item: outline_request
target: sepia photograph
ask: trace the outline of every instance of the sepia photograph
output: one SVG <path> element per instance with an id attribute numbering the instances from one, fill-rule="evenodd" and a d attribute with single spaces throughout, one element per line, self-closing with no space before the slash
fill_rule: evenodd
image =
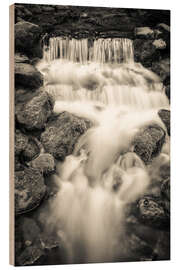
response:
<path id="1" fill-rule="evenodd" d="M 10 263 L 16 266 L 56 265 L 98 263 L 159 261 L 170 260 L 170 117 L 170 10 L 110 7 L 15 3 L 10 6 L 10 100 L 11 157 L 10 186 L 11 197 L 10 244 Z"/>

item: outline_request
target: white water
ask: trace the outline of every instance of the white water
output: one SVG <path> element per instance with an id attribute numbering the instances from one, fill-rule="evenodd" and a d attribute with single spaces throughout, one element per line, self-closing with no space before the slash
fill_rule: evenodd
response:
<path id="1" fill-rule="evenodd" d="M 94 125 L 80 139 L 76 145 L 73 154 L 67 157 L 63 163 L 59 162 L 57 169 L 57 173 L 54 177 L 59 187 L 59 191 L 51 206 L 51 211 L 47 217 L 47 226 L 54 226 L 58 234 L 64 241 L 68 255 L 67 263 L 82 262 L 100 262 L 117 260 L 123 254 L 124 244 L 123 239 L 125 230 L 124 223 L 124 212 L 126 205 L 134 201 L 148 189 L 151 179 L 144 164 L 136 154 L 132 152 L 133 148 L 132 143 L 134 137 L 141 129 L 151 124 L 157 124 L 165 129 L 165 128 L 157 113 L 160 108 L 169 108 L 169 103 L 165 95 L 163 86 L 156 75 L 140 65 L 132 62 L 133 56 L 132 42 L 127 40 L 101 40 L 94 41 L 93 46 L 89 49 L 87 40 L 65 40 L 61 38 L 50 39 L 50 46 L 49 51 L 44 52 L 45 59 L 38 64 L 37 68 L 45 75 L 45 89 L 53 95 L 56 100 L 54 112 L 59 113 L 65 111 L 90 119 Z M 164 153 L 169 157 L 169 143 L 167 137 Z M 125 63 L 117 63 L 121 51 Z"/>
<path id="2" fill-rule="evenodd" d="M 51 61 L 58 58 L 62 59 L 66 59 L 70 61 L 77 62 L 85 63 L 88 61 L 92 61 L 104 63 L 107 62 L 119 63 L 120 62 L 133 62 L 133 50 L 132 41 L 129 39 L 116 38 L 110 39 L 112 38 L 105 39 L 101 38 L 96 40 L 81 39 L 79 40 L 72 38 L 73 39 L 58 37 L 54 38 L 50 38 L 49 42 L 49 46 L 46 46 L 43 52 L 43 58 L 47 61 Z"/>

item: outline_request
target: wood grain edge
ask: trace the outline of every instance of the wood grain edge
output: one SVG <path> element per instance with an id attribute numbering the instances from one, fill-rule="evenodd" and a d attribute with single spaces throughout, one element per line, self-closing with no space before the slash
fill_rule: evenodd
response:
<path id="1" fill-rule="evenodd" d="M 14 127 L 14 74 L 14 26 L 15 22 L 14 17 L 14 4 L 9 6 L 9 98 L 9 118 L 10 116 L 9 123 L 9 176 L 9 262 L 11 265 L 15 265 L 15 240 L 14 242 L 15 234 L 14 236 L 15 230 L 15 221 L 14 200 L 14 134 L 15 136 Z"/>

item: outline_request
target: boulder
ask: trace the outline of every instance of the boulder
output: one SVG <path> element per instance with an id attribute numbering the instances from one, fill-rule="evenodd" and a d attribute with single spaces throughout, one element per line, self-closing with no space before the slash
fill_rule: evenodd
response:
<path id="1" fill-rule="evenodd" d="M 160 31 L 165 31 L 170 32 L 170 26 L 164 23 L 161 23 L 157 25 L 156 28 L 162 30 Z"/>
<path id="2" fill-rule="evenodd" d="M 162 196 L 166 199 L 170 201 L 170 178 L 169 178 L 165 180 L 164 180 L 161 186 L 161 190 Z"/>
<path id="3" fill-rule="evenodd" d="M 163 200 L 159 197 L 149 196 L 145 196 L 139 200 L 137 205 L 138 211 L 138 218 L 143 224 L 159 229 L 163 230 L 167 230 L 169 229 L 170 221 L 168 213 L 166 211 L 165 206 Z"/>
<path id="4" fill-rule="evenodd" d="M 40 149 L 36 141 L 37 140 L 32 139 L 34 138 L 29 137 L 28 142 L 25 148 L 22 153 L 22 157 L 25 162 L 31 161 L 32 160 L 38 156 L 40 152 Z"/>
<path id="5" fill-rule="evenodd" d="M 46 186 L 44 184 L 44 179 L 42 175 L 39 171 L 39 170 L 32 168 L 28 167 L 30 168 L 26 168 L 22 171 L 19 171 L 15 172 L 15 211 L 16 215 L 17 215 L 28 212 L 32 210 L 37 207 L 40 203 L 45 194 L 46 190 Z"/>
<path id="6" fill-rule="evenodd" d="M 25 246 L 16 256 L 16 265 L 19 266 L 24 266 L 41 265 L 45 265 L 49 264 L 49 262 L 53 261 L 53 264 L 61 264 L 61 255 L 60 257 L 61 251 L 61 241 L 58 239 L 54 237 L 50 236 L 46 237 L 41 234 L 41 235 L 36 234 L 37 239 L 36 242 L 33 244 L 28 245 L 29 241 L 26 241 L 27 244 Z M 59 253 L 58 255 L 56 254 Z"/>
<path id="7" fill-rule="evenodd" d="M 47 153 L 43 153 L 41 154 L 30 163 L 30 166 L 37 169 L 43 173 L 46 174 L 46 175 L 51 173 L 55 171 L 55 162 L 54 158 L 51 154 Z"/>
<path id="8" fill-rule="evenodd" d="M 28 143 L 28 137 L 19 130 L 17 128 L 15 131 L 15 154 L 18 155 L 24 150 L 25 150 L 26 147 Z"/>
<path id="9" fill-rule="evenodd" d="M 130 252 L 132 257 L 131 258 L 132 260 L 134 255 L 137 259 L 138 256 L 140 260 L 145 260 L 147 256 L 150 260 L 151 260 L 152 255 L 153 251 L 152 247 L 145 241 L 133 233 L 131 232 L 127 237 L 127 242 L 129 250 L 128 252 Z"/>
<path id="10" fill-rule="evenodd" d="M 37 239 L 40 233 L 40 229 L 37 224 L 35 220 L 31 218 L 22 216 L 20 216 L 17 220 L 16 236 L 18 236 L 18 234 L 21 234 L 22 244 L 22 245 L 27 246 L 29 246 L 37 242 Z"/>
<path id="11" fill-rule="evenodd" d="M 28 246 L 23 249 L 21 253 L 16 259 L 16 265 L 21 266 L 26 266 L 36 264 L 37 261 L 40 260 L 41 257 L 45 256 L 44 252 L 41 248 L 34 245 L 32 246 Z"/>
<path id="12" fill-rule="evenodd" d="M 170 248 L 171 244 L 170 237 L 170 232 L 163 231 L 162 230 L 159 234 L 158 240 L 156 245 L 154 249 L 154 253 L 156 256 L 155 260 L 157 261 L 162 260 L 170 260 Z"/>
<path id="13" fill-rule="evenodd" d="M 165 125 L 166 126 L 168 135 L 170 136 L 170 111 L 165 109 L 162 109 L 158 111 L 158 114 L 162 121 Z"/>
<path id="14" fill-rule="evenodd" d="M 30 100 L 29 101 L 20 103 L 16 105 L 16 117 L 17 121 L 21 127 L 25 127 L 28 130 L 40 130 L 44 128 L 46 123 L 48 119 L 52 113 L 54 104 L 54 101 L 50 94 L 49 94 L 45 91 L 41 90 L 37 91 L 35 96 Z"/>
<path id="15" fill-rule="evenodd" d="M 42 50 L 40 47 L 40 43 L 39 43 L 42 31 L 42 30 L 38 25 L 25 21 L 20 21 L 15 24 L 15 51 L 17 52 L 21 52 L 26 54 L 30 57 L 41 57 L 42 55 Z"/>
<path id="16" fill-rule="evenodd" d="M 136 62 L 139 62 L 144 65 L 143 66 L 147 67 L 151 67 L 153 62 L 155 61 L 159 61 L 160 57 L 160 54 L 159 50 L 156 49 L 156 46 L 153 45 L 153 41 L 152 40 L 140 39 L 135 39 L 133 43 L 134 45 L 134 57 Z"/>
<path id="17" fill-rule="evenodd" d="M 29 17 L 33 15 L 29 9 L 28 9 L 23 5 L 18 5 L 20 4 L 17 5 L 16 3 L 15 8 L 16 16 L 18 16 L 22 18 Z"/>
<path id="18" fill-rule="evenodd" d="M 170 177 L 170 162 L 165 162 L 167 163 L 162 164 L 159 169 L 159 174 L 162 180 L 167 179 Z"/>
<path id="19" fill-rule="evenodd" d="M 143 160 L 145 164 L 149 164 L 152 160 L 155 157 L 160 153 L 163 145 L 165 141 L 165 132 L 161 127 L 154 125 L 155 126 L 150 126 L 146 128 L 142 131 L 136 135 L 133 143 L 134 147 L 134 152 Z"/>
<path id="20" fill-rule="evenodd" d="M 51 154 L 56 158 L 62 160 L 68 155 L 72 154 L 75 145 L 79 138 L 91 125 L 90 121 L 79 117 L 77 117 L 67 112 L 63 112 L 47 123 L 46 129 L 45 130 L 41 135 L 41 141 L 46 151 L 47 152 Z"/>
<path id="21" fill-rule="evenodd" d="M 171 93 L 170 86 L 171 85 L 167 85 L 166 87 L 165 85 L 165 93 L 169 100 L 170 100 Z"/>
<path id="22" fill-rule="evenodd" d="M 54 12 L 55 11 L 55 7 L 50 6 L 46 5 L 42 5 L 41 8 L 41 9 L 43 12 L 47 12 L 51 14 L 51 12 Z"/>
<path id="23" fill-rule="evenodd" d="M 19 155 L 15 155 L 15 163 L 14 161 L 15 165 L 14 163 L 15 169 L 15 171 L 20 171 L 24 170 L 24 166 L 25 168 L 24 164 L 22 164 L 20 160 L 20 156 Z"/>
<path id="24" fill-rule="evenodd" d="M 33 66 L 27 63 L 23 62 L 24 63 L 16 62 L 15 65 L 15 88 L 17 89 L 22 88 L 31 90 L 36 89 L 42 86 L 43 84 L 43 75 Z M 20 61 L 20 58 L 17 59 L 17 55 L 15 59 L 15 60 Z M 23 61 L 25 60 L 21 58 Z"/>
<path id="25" fill-rule="evenodd" d="M 31 217 L 27 217 L 23 216 L 16 217 L 15 230 L 15 244 L 16 242 L 15 257 L 16 265 L 22 266 L 29 265 L 33 265 L 42 264 L 46 257 L 48 262 L 48 256 L 54 256 L 59 248 L 61 247 L 62 243 L 61 239 L 56 236 L 52 235 L 52 232 L 42 231 L 44 230 L 44 226 L 38 222 L 37 222 L 35 218 Z"/>
<path id="26" fill-rule="evenodd" d="M 157 39 L 155 40 L 154 40 L 153 44 L 156 48 L 157 49 L 165 49 L 166 47 L 166 42 L 162 39 Z"/>
<path id="27" fill-rule="evenodd" d="M 17 90 L 16 88 L 15 95 L 15 105 L 20 103 L 24 103 L 23 104 L 29 101 L 34 97 L 37 96 L 38 92 L 38 90 L 34 89 L 35 90 L 31 90 L 29 91 L 28 89 L 18 88 Z"/>
<path id="28" fill-rule="evenodd" d="M 154 62 L 152 64 L 152 68 L 151 68 L 153 72 L 154 72 L 160 76 L 162 82 L 167 81 L 165 80 L 169 79 L 170 75 L 170 60 L 171 59 L 167 58 L 160 61 L 156 62 Z"/>
<path id="29" fill-rule="evenodd" d="M 20 53 L 15 53 L 14 59 L 15 61 L 15 63 L 30 63 L 30 62 L 29 58 L 25 55 Z"/>
<path id="30" fill-rule="evenodd" d="M 153 38 L 154 36 L 154 31 L 149 27 L 136 27 L 134 31 L 136 37 L 137 36 L 139 38 Z"/>

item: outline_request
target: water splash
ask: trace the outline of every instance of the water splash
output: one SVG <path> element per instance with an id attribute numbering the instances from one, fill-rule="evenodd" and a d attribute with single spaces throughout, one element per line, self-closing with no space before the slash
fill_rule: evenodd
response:
<path id="1" fill-rule="evenodd" d="M 82 65 L 78 63 L 70 62 L 66 60 L 55 60 L 48 64 L 48 63 L 43 60 L 36 67 L 44 74 L 45 80 L 45 89 L 54 96 L 56 100 L 65 101 L 81 101 L 83 106 L 88 101 L 100 103 L 106 105 L 114 105 L 112 106 L 126 105 L 143 109 L 160 107 L 164 108 L 169 107 L 169 101 L 165 94 L 165 90 L 158 76 L 146 69 L 140 64 L 136 63 L 108 64 L 91 63 Z"/>

